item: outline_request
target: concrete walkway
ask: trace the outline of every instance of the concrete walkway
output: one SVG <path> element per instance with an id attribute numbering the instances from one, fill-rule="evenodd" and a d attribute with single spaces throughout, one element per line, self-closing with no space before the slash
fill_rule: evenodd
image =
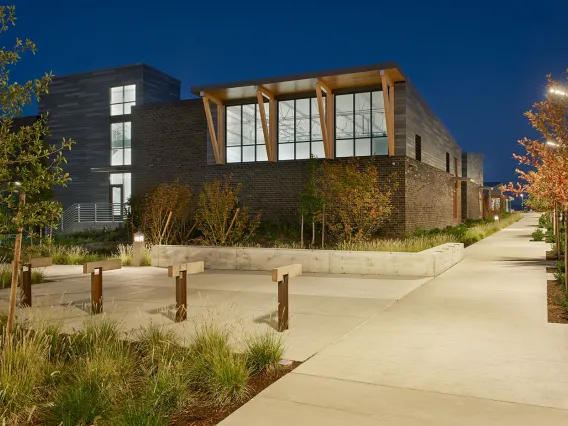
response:
<path id="1" fill-rule="evenodd" d="M 546 296 L 546 275 L 543 261 L 547 244 L 528 241 L 537 224 L 537 215 L 527 215 L 522 221 L 468 248 L 465 260 L 442 275 L 426 283 L 320 352 L 248 403 L 224 421 L 223 426 L 389 425 L 503 426 L 568 425 L 568 325 L 547 323 Z"/>

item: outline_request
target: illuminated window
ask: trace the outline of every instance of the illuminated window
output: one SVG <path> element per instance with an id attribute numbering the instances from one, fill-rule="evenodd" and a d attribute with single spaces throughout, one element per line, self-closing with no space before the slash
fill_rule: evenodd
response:
<path id="1" fill-rule="evenodd" d="M 319 158 L 324 158 L 325 156 L 319 109 L 317 103 L 317 98 L 307 98 L 303 99 L 278 101 L 278 160 L 308 159 L 312 156 Z"/>
<path id="2" fill-rule="evenodd" d="M 228 163 L 267 161 L 267 156 L 260 112 L 258 104 L 245 104 L 247 105 L 226 106 L 226 151 Z M 269 122 L 269 107 L 267 102 L 264 106 L 268 125 Z"/>
<path id="3" fill-rule="evenodd" d="M 110 116 L 129 114 L 131 113 L 131 107 L 136 104 L 136 85 L 129 85 L 116 87 L 111 88 L 110 95 Z"/>
<path id="4" fill-rule="evenodd" d="M 131 122 L 126 122 L 124 123 L 111 123 L 111 160 L 110 162 L 111 166 L 131 165 Z"/>
<path id="5" fill-rule="evenodd" d="M 113 215 L 118 216 L 124 214 L 123 204 L 127 202 L 131 196 L 131 173 L 111 173 L 109 181 L 110 187 L 110 203 L 113 203 L 112 209 Z"/>
<path id="6" fill-rule="evenodd" d="M 383 92 L 378 91 L 360 93 L 336 95 L 335 100 L 336 127 L 335 131 L 336 145 L 336 157 L 366 156 L 375 155 L 388 155 L 388 143 L 386 127 Z"/>

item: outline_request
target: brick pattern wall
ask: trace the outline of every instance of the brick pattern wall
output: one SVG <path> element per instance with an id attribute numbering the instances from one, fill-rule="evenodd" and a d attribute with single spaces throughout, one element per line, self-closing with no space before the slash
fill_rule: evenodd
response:
<path id="1" fill-rule="evenodd" d="M 483 216 L 482 207 L 482 193 L 481 186 L 471 182 L 462 182 L 462 218 L 464 221 L 468 219 L 481 219 Z"/>
<path id="2" fill-rule="evenodd" d="M 478 185 L 482 185 L 484 181 L 483 170 L 483 161 L 484 155 L 482 154 L 464 152 L 462 155 L 462 176 L 470 178 Z"/>
<path id="3" fill-rule="evenodd" d="M 455 195 L 455 179 L 453 174 L 443 172 L 434 167 L 407 157 L 406 162 L 406 172 L 405 215 L 406 221 L 405 232 L 410 234 L 419 228 L 427 229 L 458 225 L 461 221 L 461 190 Z M 454 196 L 458 197 L 458 210 L 457 218 L 454 218 Z"/>
<path id="4" fill-rule="evenodd" d="M 175 103 L 147 105 L 137 108 L 133 115 L 133 139 L 136 143 L 133 147 L 133 194 L 142 195 L 159 183 L 173 181 L 177 179 L 189 185 L 195 193 L 199 192 L 205 182 L 231 174 L 234 182 L 243 184 L 241 195 L 242 202 L 253 210 L 261 210 L 264 220 L 275 222 L 284 221 L 288 222 L 299 221 L 299 196 L 306 184 L 309 168 L 309 160 L 284 161 L 276 163 L 263 162 L 222 165 L 208 164 L 208 147 L 207 126 L 202 100 L 197 99 L 180 101 Z M 379 177 L 382 182 L 396 177 L 397 189 L 393 197 L 394 210 L 385 228 L 389 234 L 400 234 L 404 232 L 405 157 L 378 157 L 373 160 L 378 163 Z"/>

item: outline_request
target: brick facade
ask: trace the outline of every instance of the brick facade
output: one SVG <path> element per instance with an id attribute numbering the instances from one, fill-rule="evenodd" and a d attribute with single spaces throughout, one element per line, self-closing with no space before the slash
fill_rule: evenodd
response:
<path id="1" fill-rule="evenodd" d="M 177 180 L 188 184 L 195 193 L 199 192 L 205 182 L 231 174 L 234 182 L 242 183 L 241 201 L 254 210 L 261 210 L 264 220 L 275 222 L 283 221 L 290 222 L 299 221 L 299 196 L 307 181 L 309 160 L 282 161 L 275 163 L 262 162 L 221 165 L 208 164 L 208 148 L 207 127 L 202 100 L 186 100 L 173 103 L 148 105 L 135 108 L 132 118 L 133 126 L 133 194 L 141 195 L 159 183 Z M 457 219 L 453 218 L 455 177 L 432 166 L 403 156 L 390 157 L 375 157 L 380 175 L 380 181 L 395 180 L 398 185 L 393 195 L 393 212 L 384 230 L 389 234 L 400 235 L 413 232 L 417 228 L 433 228 L 456 224 L 461 221 L 461 205 L 459 192 Z"/>

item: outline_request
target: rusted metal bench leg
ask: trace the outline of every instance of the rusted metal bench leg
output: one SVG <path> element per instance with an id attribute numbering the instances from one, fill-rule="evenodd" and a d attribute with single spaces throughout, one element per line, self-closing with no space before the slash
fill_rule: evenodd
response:
<path id="1" fill-rule="evenodd" d="M 22 292 L 21 299 L 21 305 L 24 307 L 32 307 L 31 280 L 31 264 L 23 264 L 21 271 L 21 288 Z"/>
<path id="2" fill-rule="evenodd" d="M 91 274 L 91 300 L 92 306 L 91 310 L 92 314 L 98 314 L 103 312 L 102 287 L 102 268 L 95 268 Z"/>
<path id="3" fill-rule="evenodd" d="M 187 275 L 186 271 L 180 271 L 179 275 L 176 279 L 176 322 L 180 322 L 187 319 Z"/>
<path id="4" fill-rule="evenodd" d="M 289 305 L 288 298 L 288 280 L 289 276 L 287 274 L 283 276 L 283 280 L 278 282 L 278 331 L 281 332 L 287 330 L 288 328 Z"/>

